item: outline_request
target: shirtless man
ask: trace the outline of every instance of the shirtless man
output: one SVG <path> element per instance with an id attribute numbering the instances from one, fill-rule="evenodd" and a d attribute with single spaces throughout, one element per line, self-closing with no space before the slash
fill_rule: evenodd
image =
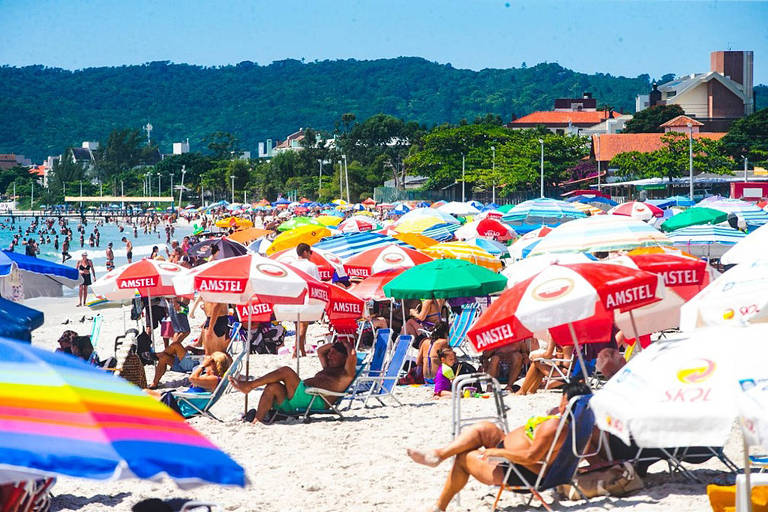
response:
<path id="1" fill-rule="evenodd" d="M 341 393 L 350 385 L 355 376 L 357 359 L 353 344 L 340 342 L 322 345 L 317 352 L 322 368 L 315 376 L 302 381 L 292 368 L 285 366 L 252 381 L 229 379 L 233 386 L 244 394 L 260 386 L 266 386 L 260 398 L 253 422 L 262 422 L 271 408 L 289 413 L 306 410 L 313 398 L 304 391 L 309 387 L 316 387 Z M 326 405 L 324 401 L 316 399 L 312 406 L 325 409 Z M 332 404 L 337 397 L 326 397 Z"/>
<path id="2" fill-rule="evenodd" d="M 484 372 L 498 380 L 502 372 L 501 364 L 508 365 L 509 370 L 506 390 L 512 392 L 514 383 L 520 375 L 524 363 L 527 356 L 527 349 L 526 340 L 507 345 L 494 350 L 483 352 L 481 355 L 481 362 Z"/>
<path id="3" fill-rule="evenodd" d="M 113 246 L 112 242 L 109 242 L 107 248 L 105 252 L 106 260 L 106 267 L 107 271 L 111 271 L 115 268 L 114 261 L 114 253 L 112 248 Z"/>
<path id="4" fill-rule="evenodd" d="M 568 428 L 563 429 L 560 435 L 555 439 L 561 415 L 565 412 L 570 399 L 577 396 L 589 394 L 589 389 L 584 383 L 570 383 L 564 386 L 558 415 L 530 418 L 526 424 L 505 434 L 498 426 L 490 422 L 477 423 L 465 429 L 453 442 L 442 448 L 425 452 L 410 449 L 406 452 L 415 462 L 431 467 L 436 467 L 444 460 L 455 456 L 451 470 L 435 506 L 431 510 L 444 512 L 452 499 L 467 483 L 469 476 L 473 476 L 483 484 L 500 486 L 509 467 L 509 463 L 513 463 L 524 477 L 530 482 L 534 482 L 550 447 L 555 440 L 555 447 L 550 458 L 547 462 L 552 463 L 559 452 L 569 432 Z M 525 485 L 512 470 L 506 483 L 511 486 Z M 510 462 L 497 462 L 488 459 L 492 457 L 506 458 Z"/>
<path id="5" fill-rule="evenodd" d="M 127 239 L 126 237 L 122 237 L 121 241 L 125 243 L 126 255 L 127 261 L 129 264 L 132 263 L 132 251 L 133 247 L 132 242 Z"/>
<path id="6" fill-rule="evenodd" d="M 229 331 L 228 320 L 228 309 L 226 304 L 222 303 L 204 302 L 203 309 L 207 318 L 201 334 L 202 343 L 206 356 L 216 352 L 226 352 L 228 343 L 227 336 Z"/>

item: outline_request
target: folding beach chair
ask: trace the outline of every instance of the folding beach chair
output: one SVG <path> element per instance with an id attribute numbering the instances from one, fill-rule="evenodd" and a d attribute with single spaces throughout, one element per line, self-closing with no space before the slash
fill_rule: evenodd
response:
<path id="1" fill-rule="evenodd" d="M 232 363 L 219 382 L 213 392 L 197 393 L 173 392 L 183 416 L 187 418 L 200 414 L 221 422 L 222 421 L 213 415 L 210 411 L 211 407 L 220 399 L 229 387 L 229 376 L 235 378 L 239 375 L 246 352 L 244 347 L 234 358 Z"/>
<path id="2" fill-rule="evenodd" d="M 463 347 L 466 337 L 468 331 L 474 323 L 480 311 L 480 306 L 476 303 L 463 305 L 460 314 L 456 316 L 450 327 L 448 341 L 450 346 L 454 351 L 461 352 L 465 358 L 472 358 Z"/>
<path id="3" fill-rule="evenodd" d="M 574 352 L 570 358 L 538 358 L 530 363 L 539 362 L 547 363 L 550 368 L 548 375 L 543 378 L 541 390 L 558 389 L 550 387 L 551 383 L 559 383 L 563 384 L 570 381 L 574 363 L 577 358 L 574 347 Z"/>
<path id="4" fill-rule="evenodd" d="M 588 405 L 592 395 L 583 395 L 570 399 L 565 413 L 561 418 L 554 438 L 535 481 L 530 483 L 515 464 L 510 463 L 504 478 L 505 483 L 513 470 L 520 481 L 524 482 L 524 486 L 509 486 L 504 483 L 500 487 L 492 510 L 497 510 L 498 503 L 505 488 L 518 492 L 529 492 L 531 496 L 527 503 L 529 507 L 535 496 L 549 512 L 553 511 L 540 495 L 542 491 L 553 488 L 559 485 L 568 484 L 574 487 L 585 500 L 587 499 L 578 488 L 573 480 L 581 460 L 586 456 L 585 449 L 591 435 L 595 423 L 594 414 Z M 551 458 L 558 440 L 561 434 L 567 435 L 559 452 L 551 465 L 546 462 Z"/>
<path id="5" fill-rule="evenodd" d="M 377 335 L 372 349 L 362 362 L 357 372 L 356 378 L 347 390 L 341 400 L 350 400 L 347 409 L 351 407 L 352 403 L 361 396 L 367 394 L 371 389 L 373 385 L 371 378 L 377 378 L 383 374 L 384 369 L 387 358 L 391 333 L 391 329 L 385 328 L 377 330 Z"/>
<path id="6" fill-rule="evenodd" d="M 363 405 L 365 408 L 370 399 L 376 399 L 383 407 L 385 404 L 381 398 L 389 396 L 399 405 L 403 404 L 394 396 L 397 382 L 402 374 L 406 359 L 407 352 L 411 345 L 413 337 L 409 335 L 400 335 L 398 339 L 384 373 L 377 376 L 372 375 L 362 376 L 358 379 L 358 385 L 363 387 L 369 384 L 369 391 L 363 395 Z M 358 392 L 357 395 L 350 400 L 350 408 L 355 399 L 362 395 Z"/>
<path id="7" fill-rule="evenodd" d="M 503 403 L 503 387 L 498 380 L 486 373 L 479 372 L 470 374 L 460 375 L 455 378 L 452 383 L 452 429 L 454 438 L 458 436 L 465 427 L 481 421 L 489 421 L 494 423 L 506 433 L 509 431 L 506 413 L 510 408 Z M 462 398 L 465 389 L 471 387 L 478 389 L 485 389 L 493 395 L 493 403 L 495 407 L 495 414 L 483 414 L 476 416 L 464 416 L 462 410 Z"/>

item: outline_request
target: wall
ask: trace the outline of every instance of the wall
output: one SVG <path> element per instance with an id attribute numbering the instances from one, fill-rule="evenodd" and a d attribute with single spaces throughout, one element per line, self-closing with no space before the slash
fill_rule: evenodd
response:
<path id="1" fill-rule="evenodd" d="M 696 117 L 710 117 L 708 111 L 708 89 L 706 84 L 700 84 L 695 87 L 667 100 L 666 104 L 677 104 L 681 106 L 687 115 L 692 115 Z"/>
<path id="2" fill-rule="evenodd" d="M 709 109 L 710 113 L 709 117 L 720 118 L 736 118 L 743 117 L 745 112 L 743 101 L 734 94 L 717 80 L 709 80 L 707 89 Z"/>

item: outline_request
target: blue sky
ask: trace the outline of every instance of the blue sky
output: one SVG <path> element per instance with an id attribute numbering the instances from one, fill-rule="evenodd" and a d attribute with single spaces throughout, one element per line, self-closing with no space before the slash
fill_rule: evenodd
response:
<path id="1" fill-rule="evenodd" d="M 554 62 L 582 72 L 632 76 L 647 73 L 656 78 L 665 73 L 682 74 L 709 70 L 709 51 L 721 49 L 750 49 L 755 51 L 755 83 L 768 84 L 768 2 L 764 1 L 558 0 L 296 0 L 290 2 L 169 0 L 0 0 L 0 64 L 17 66 L 35 64 L 73 69 L 97 66 L 131 64 L 160 60 L 207 65 L 229 64 L 249 60 L 263 64 L 286 58 L 313 60 L 355 58 L 359 60 L 413 55 L 469 69 L 518 67 L 523 63 Z"/>

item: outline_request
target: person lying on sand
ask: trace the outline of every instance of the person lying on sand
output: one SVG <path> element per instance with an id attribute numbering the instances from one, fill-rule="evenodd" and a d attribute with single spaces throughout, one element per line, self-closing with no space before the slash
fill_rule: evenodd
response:
<path id="1" fill-rule="evenodd" d="M 271 408 L 289 413 L 305 409 L 312 400 L 312 396 L 306 393 L 305 388 L 315 387 L 342 393 L 353 381 L 356 371 L 356 355 L 353 344 L 346 342 L 336 342 L 321 346 L 317 351 L 322 368 L 315 376 L 302 381 L 292 368 L 285 366 L 252 381 L 229 378 L 233 387 L 245 394 L 261 386 L 266 386 L 260 398 L 253 422 L 262 422 Z M 325 407 L 324 401 L 316 400 L 318 407 Z M 327 397 L 332 404 L 336 397 Z"/>
<path id="2" fill-rule="evenodd" d="M 565 411 L 569 400 L 574 397 L 592 393 L 585 384 L 579 382 L 564 384 L 562 398 L 558 409 L 559 415 L 536 417 L 532 417 L 523 425 L 505 435 L 502 429 L 490 422 L 481 422 L 468 427 L 453 441 L 444 447 L 432 451 L 407 450 L 408 455 L 417 463 L 431 467 L 436 467 L 444 460 L 455 456 L 452 468 L 436 504 L 429 511 L 444 511 L 452 499 L 466 484 L 470 475 L 485 485 L 501 485 L 510 463 L 514 463 L 528 481 L 535 481 L 550 447 L 555 440 L 555 447 L 550 458 L 547 462 L 552 463 L 566 439 L 569 428 L 563 428 L 560 435 L 555 439 L 560 417 Z M 506 483 L 511 486 L 524 485 L 513 470 Z M 492 457 L 506 458 L 510 462 L 499 462 L 488 460 Z"/>

